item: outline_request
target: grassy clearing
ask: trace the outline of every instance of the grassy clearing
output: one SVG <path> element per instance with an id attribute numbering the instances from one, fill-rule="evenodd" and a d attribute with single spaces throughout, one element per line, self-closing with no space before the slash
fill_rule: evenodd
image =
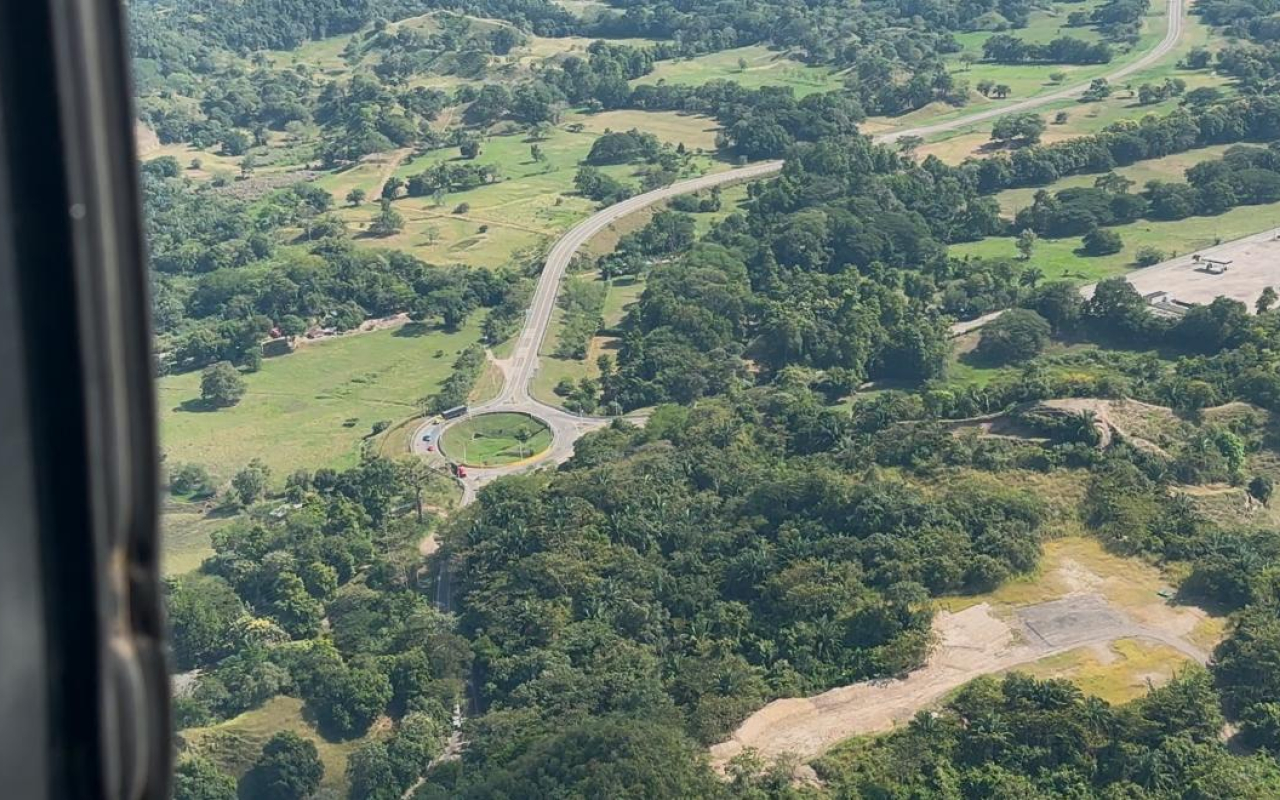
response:
<path id="1" fill-rule="evenodd" d="M 701 115 L 672 112 L 628 110 L 617 110 L 591 114 L 574 115 L 568 118 L 568 122 L 582 124 L 586 132 L 598 135 L 607 131 L 623 131 L 635 128 L 656 135 L 661 141 L 675 145 L 682 143 L 690 150 L 713 152 L 716 148 L 716 137 L 721 128 L 713 118 Z"/>
<path id="2" fill-rule="evenodd" d="M 976 331 L 954 339 L 946 371 L 947 383 L 958 387 L 979 386 L 986 386 L 998 377 L 1014 372 L 1015 368 L 1000 366 L 990 366 L 978 363 L 973 358 L 973 354 L 980 340 L 980 333 Z"/>
<path id="3" fill-rule="evenodd" d="M 1092 65 L 1012 64 L 976 63 L 967 67 L 959 59 L 959 53 L 948 56 L 948 60 L 956 66 L 953 72 L 973 86 L 984 79 L 1010 86 L 1014 96 L 1026 97 L 1057 86 L 1048 79 L 1051 73 L 1062 72 L 1068 76 L 1064 83 L 1077 83 L 1108 72 L 1134 54 L 1143 52 L 1153 46 L 1163 33 L 1163 8 L 1157 13 L 1150 13 L 1144 23 L 1143 38 L 1130 52 L 1120 55 L 1112 64 Z M 1071 28 L 1066 26 L 1067 13 L 1077 10 L 1088 12 L 1101 4 L 1101 0 L 1089 0 L 1081 4 L 1055 4 L 1052 8 L 1039 10 L 1030 15 L 1028 27 L 1004 32 L 1030 42 L 1043 43 L 1064 35 L 1091 42 L 1100 40 L 1100 35 L 1091 27 Z M 981 57 L 984 42 L 995 33 L 987 31 L 976 31 L 956 34 L 956 38 L 968 53 Z"/>
<path id="4" fill-rule="evenodd" d="M 450 457 L 470 466 L 498 466 L 514 463 L 543 452 L 551 445 L 553 438 L 551 431 L 544 423 L 526 415 L 514 413 L 496 413 L 475 416 L 447 428 L 442 438 L 441 447 Z"/>
<path id="5" fill-rule="evenodd" d="M 1151 687 L 1166 684 L 1181 667 L 1192 663 L 1190 658 L 1174 648 L 1144 640 L 1124 639 L 1102 646 L 1080 648 L 1020 667 L 1016 671 L 1042 678 L 1066 678 L 1076 684 L 1085 694 L 1099 697 L 1113 704 L 1123 703 L 1145 695 Z"/>
<path id="6" fill-rule="evenodd" d="M 1014 580 L 987 594 L 940 599 L 938 604 L 952 613 L 985 601 L 999 608 L 1019 607 L 1051 601 L 1075 592 L 1087 591 L 1099 594 L 1140 621 L 1157 616 L 1161 610 L 1171 609 L 1164 596 L 1171 592 L 1171 577 L 1152 565 L 1139 560 L 1110 554 L 1097 540 L 1070 530 L 1076 525 L 1068 523 L 1063 525 L 1069 534 L 1046 542 L 1040 566 L 1033 574 Z"/>
<path id="7" fill-rule="evenodd" d="M 231 518 L 207 516 L 198 504 L 171 504 L 161 516 L 162 568 L 163 574 L 167 576 L 183 574 L 198 568 L 205 559 L 213 554 L 211 539 L 213 533 L 231 522 Z"/>
<path id="8" fill-rule="evenodd" d="M 1223 80 L 1208 70 L 1182 70 L 1176 65 L 1191 48 L 1198 47 L 1219 48 L 1225 41 L 1193 15 L 1184 21 L 1184 33 L 1175 48 L 1157 63 L 1127 77 L 1115 87 L 1111 97 L 1096 103 L 1083 104 L 1073 99 L 1045 105 L 1039 112 L 1049 125 L 1042 141 L 1052 142 L 1095 133 L 1116 122 L 1128 119 L 1138 119 L 1149 114 L 1164 115 L 1176 109 L 1181 101 L 1175 98 L 1147 106 L 1139 106 L 1134 98 L 1134 90 L 1143 83 L 1159 83 L 1167 78 L 1176 77 L 1186 81 L 1189 89 L 1213 85 L 1227 90 Z M 957 163 L 969 157 L 982 156 L 990 139 L 991 121 L 935 135 L 919 152 L 921 157 L 932 154 L 949 163 Z M 907 125 L 947 119 L 996 102 L 976 95 L 963 111 L 939 104 L 898 119 L 876 119 L 863 128 L 873 133 Z M 1149 16 L 1143 41 L 1135 51 L 1114 61 L 1098 74 L 1105 74 L 1153 47 L 1165 28 L 1163 19 L 1153 21 Z M 1053 88 L 1047 81 L 1047 73 L 1055 71 L 1069 71 L 1062 68 L 1047 68 L 1044 72 L 1044 83 L 1031 95 Z M 1077 72 L 1068 72 L 1072 76 L 1063 85 L 1079 83 L 1091 76 Z M 983 65 L 975 65 L 973 72 L 962 72 L 957 75 L 975 83 L 979 78 L 972 77 Z M 1052 122 L 1059 111 L 1066 111 L 1069 119 L 1063 125 Z M 1011 80 L 996 80 L 1013 86 Z M 1015 87 L 1013 98 L 1019 97 Z"/>
<path id="9" fill-rule="evenodd" d="M 367 197 L 363 207 L 369 217 L 377 210 L 376 202 L 386 168 L 385 159 L 390 154 L 380 154 L 347 167 L 327 173 L 316 180 L 316 185 L 329 191 L 335 197 L 335 205 L 341 207 L 346 205 L 346 196 L 351 190 L 359 188 L 365 191 Z"/>
<path id="10" fill-rule="evenodd" d="M 439 205 L 434 198 L 402 198 L 394 204 L 407 221 L 404 230 L 395 236 L 360 240 L 372 245 L 405 250 L 430 263 L 494 267 L 534 257 L 543 247 L 566 229 L 596 210 L 596 204 L 574 193 L 573 180 L 580 162 L 585 158 L 598 135 L 584 129 L 578 133 L 567 129 L 574 122 L 566 121 L 545 140 L 536 142 L 546 158 L 541 162 L 533 161 L 531 147 L 535 143 L 523 135 L 493 136 L 485 142 L 477 163 L 496 165 L 501 179 L 493 184 L 447 195 Z M 442 162 L 461 158 L 456 147 L 429 152 L 403 163 L 394 173 L 405 178 Z M 377 208 L 368 203 L 359 209 L 344 208 L 338 211 L 357 230 L 368 225 Z M 702 125 L 693 118 L 664 115 L 671 136 L 678 119 L 692 135 Z M 705 157 L 695 157 L 690 174 L 699 174 L 724 166 Z M 605 172 L 626 181 L 636 168 L 623 165 L 605 168 Z M 647 128 L 639 118 L 626 120 L 630 127 Z"/>
<path id="11" fill-rule="evenodd" d="M 1280 203 L 1255 206 L 1241 206 L 1216 217 L 1193 217 L 1179 221 L 1161 222 L 1143 221 L 1113 228 L 1123 239 L 1124 247 L 1120 253 L 1098 257 L 1083 257 L 1074 252 L 1080 245 L 1080 238 L 1041 239 L 1037 244 L 1030 263 L 1042 270 L 1048 280 L 1065 279 L 1087 284 L 1133 270 L 1136 251 L 1143 246 L 1155 247 L 1169 256 L 1184 254 L 1280 225 Z M 953 245 L 948 250 L 954 257 L 1013 258 L 1018 257 L 1014 237 L 991 237 L 980 241 Z"/>
<path id="12" fill-rule="evenodd" d="M 970 114 L 975 111 L 1009 104 L 1065 86 L 1075 85 L 1106 74 L 1140 57 L 1155 46 L 1164 35 L 1166 8 L 1152 6 L 1145 19 L 1142 37 L 1136 45 L 1104 65 L 1004 65 L 980 63 L 964 66 L 957 53 L 949 58 L 957 65 L 953 71 L 958 80 L 965 81 L 972 87 L 982 80 L 1008 85 L 1013 92 L 1004 100 L 986 97 L 971 90 L 967 104 L 961 108 L 938 102 L 901 117 L 872 117 L 861 128 L 871 134 L 927 123 L 941 122 Z M 1029 28 L 1008 31 L 1014 35 L 1039 40 L 1056 36 L 1059 19 L 1065 20 L 1065 11 L 1088 8 L 1085 4 L 1063 5 L 1064 13 L 1060 19 L 1041 11 L 1034 15 Z M 969 137 L 970 144 L 963 152 L 973 152 L 990 137 L 987 133 L 977 133 L 990 130 L 990 123 L 981 123 L 975 126 L 939 134 L 930 138 L 933 143 Z M 982 42 L 992 34 L 987 32 L 957 34 L 968 51 L 980 56 Z M 1074 38 L 1097 38 L 1091 30 L 1067 29 Z M 1061 71 L 1069 76 L 1060 85 L 1049 81 L 1049 74 Z M 948 160 L 935 143 L 920 149 L 922 156 L 933 152 Z M 1187 48 L 1179 48 L 1165 59 L 1171 67 Z M 1074 107 L 1078 105 L 1075 101 L 1067 101 L 1048 108 Z M 1140 76 L 1126 78 L 1126 83 Z M 950 149 L 961 150 L 958 144 Z"/>
<path id="13" fill-rule="evenodd" d="M 628 310 L 638 301 L 644 290 L 645 284 L 643 277 L 628 277 L 616 278 L 609 284 L 603 312 L 604 326 L 607 329 L 615 328 L 622 320 Z"/>
<path id="14" fill-rule="evenodd" d="M 608 354 L 615 357 L 619 341 L 616 336 L 602 335 L 594 337 L 584 360 L 566 359 L 553 355 L 557 345 L 561 321 L 561 310 L 556 307 L 540 355 L 540 363 L 531 388 L 532 395 L 540 401 L 559 407 L 563 399 L 554 393 L 554 388 L 562 380 L 567 379 L 576 382 L 584 378 L 598 379 L 600 373 L 597 363 L 599 355 Z M 608 331 L 616 328 L 632 305 L 637 302 L 645 287 L 644 277 L 615 278 L 608 284 L 603 312 L 603 330 Z M 574 275 L 571 280 L 601 281 L 597 273 Z"/>
<path id="15" fill-rule="evenodd" d="M 843 84 L 838 74 L 828 67 L 810 67 L 788 58 L 786 54 L 756 45 L 722 51 L 692 58 L 659 62 L 652 73 L 632 81 L 632 85 L 648 85 L 662 82 L 683 85 L 701 85 L 713 80 L 733 81 L 747 88 L 759 88 L 765 86 L 791 86 L 798 98 L 814 93 L 839 89 Z"/>
<path id="16" fill-rule="evenodd" d="M 208 758 L 225 771 L 238 777 L 250 769 L 268 739 L 277 732 L 291 731 L 313 742 L 316 746 L 324 771 L 319 796 L 346 797 L 349 788 L 345 775 L 346 761 L 367 739 L 337 743 L 326 741 L 303 716 L 302 701 L 293 697 L 277 696 L 259 708 L 213 726 L 187 729 L 178 734 L 190 751 Z M 378 736 L 376 727 L 372 736 Z"/>
<path id="17" fill-rule="evenodd" d="M 1139 162 L 1130 166 L 1118 168 L 1114 172 L 1135 181 L 1135 192 L 1151 180 L 1182 181 L 1187 169 L 1203 161 L 1219 158 L 1228 149 L 1229 144 L 1198 149 L 1172 155 L 1162 158 Z M 1048 187 L 1030 187 L 1005 190 L 995 195 L 1004 215 L 1011 217 L 1019 210 L 1031 206 L 1035 194 L 1043 189 L 1054 192 L 1067 188 L 1093 186 L 1098 174 L 1072 176 L 1058 180 Z"/>
<path id="18" fill-rule="evenodd" d="M 570 12 L 583 19 L 589 19 L 593 18 L 603 11 L 607 10 L 611 7 L 601 0 L 555 0 L 556 4 L 561 6 Z"/>
<path id="19" fill-rule="evenodd" d="M 361 442 L 376 421 L 402 419 L 417 414 L 416 400 L 435 391 L 450 373 L 457 353 L 479 339 L 479 315 L 459 333 L 432 332 L 409 336 L 404 328 L 347 336 L 307 345 L 294 354 L 265 361 L 260 372 L 245 376 L 248 392 L 235 407 L 210 412 L 187 410 L 184 404 L 199 398 L 200 372 L 164 377 L 158 381 L 162 443 L 170 462 L 194 462 L 205 466 L 218 479 L 225 480 L 255 456 L 263 459 L 279 478 L 296 468 L 343 467 L 357 463 Z"/>

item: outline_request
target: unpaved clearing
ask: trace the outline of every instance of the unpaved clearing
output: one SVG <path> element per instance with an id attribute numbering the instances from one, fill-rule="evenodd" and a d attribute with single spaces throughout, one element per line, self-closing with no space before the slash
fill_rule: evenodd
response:
<path id="1" fill-rule="evenodd" d="M 982 675 L 1037 662 L 1083 648 L 1104 648 L 1119 640 L 1137 640 L 1165 647 L 1172 657 L 1207 662 L 1208 654 L 1194 636 L 1208 616 L 1198 608 L 1169 606 L 1154 592 L 1148 566 L 1132 562 L 1136 574 L 1099 574 L 1090 563 L 1067 554 L 1054 559 L 1055 564 L 1028 589 L 1047 588 L 1058 597 L 1023 606 L 1004 604 L 994 598 L 953 612 L 940 611 L 933 622 L 937 644 L 925 666 L 901 679 L 871 681 L 838 688 L 813 697 L 780 699 L 769 704 L 744 721 L 729 740 L 711 748 L 712 762 L 720 768 L 746 748 L 754 748 L 767 760 L 791 752 L 807 762 L 851 736 L 888 731 L 958 687 Z"/>

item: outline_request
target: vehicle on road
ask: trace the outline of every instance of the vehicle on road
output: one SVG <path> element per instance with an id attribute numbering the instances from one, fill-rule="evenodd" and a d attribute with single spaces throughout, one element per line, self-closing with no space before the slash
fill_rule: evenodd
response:
<path id="1" fill-rule="evenodd" d="M 441 415 L 444 419 L 449 420 L 462 416 L 467 413 L 468 409 L 467 405 L 459 405 L 444 411 Z"/>
<path id="2" fill-rule="evenodd" d="M 436 448 L 434 444 L 429 444 L 426 448 L 427 452 L 434 452 Z"/>
<path id="3" fill-rule="evenodd" d="M 467 471 L 466 467 L 461 465 L 456 465 L 456 473 L 457 477 L 462 478 L 467 478 Z"/>

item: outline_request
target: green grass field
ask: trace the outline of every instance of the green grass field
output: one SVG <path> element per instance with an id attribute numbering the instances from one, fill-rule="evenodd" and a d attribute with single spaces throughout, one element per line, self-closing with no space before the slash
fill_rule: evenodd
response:
<path id="1" fill-rule="evenodd" d="M 1257 206 L 1241 206 L 1216 217 L 1193 217 L 1179 221 L 1161 222 L 1144 221 L 1110 228 L 1122 236 L 1124 247 L 1118 254 L 1098 257 L 1085 257 L 1075 253 L 1081 242 L 1079 237 L 1060 239 L 1041 239 L 1037 243 L 1030 263 L 1043 271 L 1047 280 L 1066 279 L 1085 284 L 1133 270 L 1136 251 L 1143 246 L 1155 247 L 1170 257 L 1238 238 L 1280 225 L 1280 203 Z M 1016 258 L 1017 254 L 1013 237 L 991 237 L 980 241 L 952 245 L 948 252 L 955 257 Z"/>
<path id="2" fill-rule="evenodd" d="M 349 787 L 345 774 L 346 763 L 349 756 L 367 741 L 369 737 L 338 743 L 326 741 L 303 716 L 302 701 L 293 697 L 277 696 L 260 707 L 213 726 L 185 729 L 178 734 L 192 752 L 208 758 L 229 774 L 239 777 L 247 771 L 259 755 L 264 744 L 274 734 L 283 731 L 291 731 L 313 742 L 324 767 L 324 774 L 317 797 L 346 797 Z"/>
<path id="3" fill-rule="evenodd" d="M 579 381 L 583 378 L 598 378 L 600 374 L 596 359 L 603 354 L 616 355 L 617 337 L 605 335 L 594 337 L 584 360 L 560 358 L 553 354 L 557 346 L 562 311 L 556 307 L 540 353 L 540 363 L 531 388 L 532 395 L 541 402 L 560 407 L 563 401 L 553 390 L 561 380 Z M 642 277 L 615 278 L 607 287 L 604 307 L 602 313 L 604 330 L 615 328 L 644 291 L 645 283 Z M 572 280 L 601 281 L 597 273 L 573 275 Z"/>
<path id="4" fill-rule="evenodd" d="M 1203 86 L 1215 86 L 1229 92 L 1224 80 L 1207 70 L 1190 71 L 1177 68 L 1177 62 L 1193 47 L 1219 48 L 1225 41 L 1192 15 L 1185 22 L 1184 33 L 1175 48 L 1157 63 L 1127 77 L 1114 87 L 1112 96 L 1099 102 L 1087 103 L 1069 100 L 1046 105 L 1038 112 L 1049 124 L 1042 141 L 1053 142 L 1098 132 L 1107 126 L 1125 119 L 1139 119 L 1149 114 L 1164 115 L 1177 109 L 1181 99 L 1175 98 L 1147 106 L 1139 106 L 1127 86 L 1134 90 L 1143 83 L 1161 83 L 1167 78 L 1176 77 L 1186 81 L 1189 90 Z M 949 163 L 957 163 L 968 157 L 982 154 L 984 145 L 989 144 L 992 121 L 935 135 L 919 152 L 921 157 L 932 154 Z M 864 130 L 874 133 L 910 124 L 944 120 L 999 101 L 986 100 L 979 95 L 962 111 L 938 104 L 895 120 L 880 118 L 869 120 Z M 1109 72 L 1153 46 L 1162 34 L 1164 22 L 1162 9 L 1158 21 L 1148 17 L 1147 28 L 1148 34 L 1132 53 L 1115 60 L 1098 74 Z M 975 73 L 987 65 L 975 65 L 973 72 L 958 72 L 956 76 L 976 83 Z M 1065 111 L 1069 117 L 1065 124 L 1055 124 L 1053 120 L 1059 111 Z M 1076 84 L 1089 76 L 1071 72 L 1071 78 L 1064 84 Z M 1054 88 L 1046 84 L 1031 94 Z"/>
<path id="5" fill-rule="evenodd" d="M 469 466 L 485 467 L 511 464 L 541 453 L 551 445 L 553 438 L 551 431 L 544 423 L 526 415 L 514 413 L 495 413 L 475 416 L 447 428 L 441 440 L 441 448 L 451 458 Z"/>
<path id="6" fill-rule="evenodd" d="M 378 420 L 394 422 L 417 413 L 416 400 L 435 391 L 451 371 L 458 352 L 479 339 L 479 314 L 457 334 L 434 331 L 421 335 L 406 335 L 405 328 L 347 336 L 304 346 L 296 353 L 265 361 L 260 372 L 244 376 L 249 390 L 237 406 L 213 411 L 184 410 L 184 404 L 199 398 L 200 372 L 164 377 L 158 381 L 162 445 L 171 463 L 194 462 L 205 466 L 217 480 L 225 480 L 255 456 L 264 459 L 279 480 L 294 469 L 350 466 L 357 462 L 361 442 Z"/>
<path id="7" fill-rule="evenodd" d="M 161 569 L 165 576 L 178 575 L 197 569 L 205 559 L 213 554 L 211 539 L 213 533 L 231 522 L 230 517 L 208 517 L 200 504 L 174 503 L 166 507 L 161 517 L 162 541 Z"/>
<path id="8" fill-rule="evenodd" d="M 394 205 L 407 222 L 403 231 L 393 236 L 358 240 L 369 245 L 405 250 L 430 263 L 496 267 L 533 256 L 562 232 L 597 209 L 595 203 L 576 194 L 572 183 L 580 162 L 586 157 L 599 133 L 586 129 L 576 133 L 567 128 L 586 118 L 572 117 L 553 130 L 547 139 L 537 142 L 546 159 L 537 163 L 531 155 L 532 142 L 524 135 L 493 136 L 486 140 L 476 163 L 496 165 L 500 177 L 497 183 L 449 194 L 439 206 L 433 197 L 401 198 Z M 680 140 L 679 131 L 683 125 L 691 148 L 706 143 L 706 119 L 665 114 L 656 119 L 668 140 Z M 404 162 L 394 173 L 404 179 L 433 165 L 461 157 L 456 147 L 431 152 Z M 358 208 L 343 208 L 338 211 L 357 233 L 376 214 L 376 205 L 368 203 Z M 706 157 L 693 157 L 690 174 L 700 174 L 727 166 Z M 619 126 L 648 128 L 640 111 L 612 119 Z M 634 166 L 620 165 L 603 169 L 618 179 L 633 181 Z M 349 183 L 334 175 L 321 183 L 343 198 Z M 366 170 L 361 180 L 376 182 L 376 173 Z"/>
<path id="9" fill-rule="evenodd" d="M 1157 1 L 1145 22 L 1143 39 L 1129 51 L 1118 55 L 1111 64 L 1078 65 L 977 63 L 966 67 L 957 53 L 947 58 L 954 66 L 953 73 L 973 86 L 984 79 L 1010 86 L 1014 97 L 1026 97 L 1054 87 L 1048 76 L 1056 72 L 1067 74 L 1064 84 L 1078 83 L 1113 70 L 1116 66 L 1154 46 L 1163 33 L 1164 7 Z M 1027 27 L 1003 32 L 1033 43 L 1044 43 L 1063 35 L 1095 43 L 1102 37 L 1091 27 L 1068 28 L 1065 17 L 1072 11 L 1089 11 L 1101 4 L 1101 0 L 1088 0 L 1082 3 L 1056 3 L 1049 9 L 1038 10 L 1031 14 Z M 965 47 L 963 51 L 981 58 L 983 43 L 994 34 L 989 31 L 958 33 L 955 38 Z"/>
<path id="10" fill-rule="evenodd" d="M 767 86 L 791 86 L 797 97 L 841 88 L 843 84 L 838 74 L 828 67 L 810 67 L 788 58 L 785 53 L 771 50 L 763 46 L 755 45 L 722 51 L 692 58 L 659 62 L 651 73 L 632 81 L 632 85 L 646 85 L 662 83 L 685 85 L 700 85 L 712 80 L 728 80 L 752 89 Z M 747 62 L 744 70 L 741 61 Z"/>
<path id="11" fill-rule="evenodd" d="M 655 135 L 663 142 L 675 145 L 683 143 L 689 150 L 713 152 L 716 147 L 716 136 L 721 128 L 715 119 L 700 115 L 675 112 L 628 110 L 617 110 L 590 114 L 575 114 L 566 117 L 566 123 L 578 123 L 583 125 L 586 132 L 598 135 L 607 131 L 625 131 L 635 128 Z"/>
<path id="12" fill-rule="evenodd" d="M 1203 148 L 1175 154 L 1162 158 L 1138 162 L 1130 166 L 1118 168 L 1115 172 L 1134 181 L 1135 185 L 1131 191 L 1141 191 L 1147 182 L 1154 180 L 1182 182 L 1187 169 L 1203 161 L 1219 158 L 1229 148 L 1228 144 Z M 1038 191 L 1045 189 L 1054 192 L 1067 188 L 1093 186 L 1098 174 L 1070 176 L 1059 180 L 1048 187 L 1029 187 L 1006 190 L 995 195 L 1004 215 L 1011 217 L 1019 210 L 1031 206 Z"/>

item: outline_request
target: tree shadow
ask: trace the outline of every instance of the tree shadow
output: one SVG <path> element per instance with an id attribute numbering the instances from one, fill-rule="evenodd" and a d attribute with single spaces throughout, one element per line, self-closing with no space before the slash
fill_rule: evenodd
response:
<path id="1" fill-rule="evenodd" d="M 399 338 L 418 338 L 429 334 L 439 328 L 425 322 L 415 321 L 409 321 L 393 331 L 392 336 Z"/>
<path id="2" fill-rule="evenodd" d="M 194 398 L 183 401 L 173 409 L 176 412 L 189 413 L 207 413 L 219 410 L 218 406 L 202 398 Z"/>
<path id="3" fill-rule="evenodd" d="M 962 365 L 975 369 L 986 370 L 1020 366 L 1016 363 L 999 360 L 988 353 L 983 353 L 976 347 L 958 355 L 956 361 Z"/>

